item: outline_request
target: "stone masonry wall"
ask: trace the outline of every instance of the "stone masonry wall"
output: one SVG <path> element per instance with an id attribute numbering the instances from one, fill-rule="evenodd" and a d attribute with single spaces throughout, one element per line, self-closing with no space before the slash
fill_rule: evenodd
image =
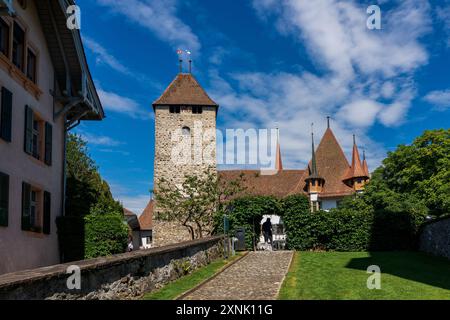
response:
<path id="1" fill-rule="evenodd" d="M 168 106 L 160 106 L 155 108 L 155 143 L 154 180 L 155 190 L 157 190 L 159 181 L 163 178 L 177 185 L 182 184 L 186 175 L 192 175 L 201 173 L 209 167 L 216 169 L 216 107 L 203 107 L 203 114 L 193 114 L 191 107 L 181 107 L 181 114 L 170 113 Z M 173 161 L 172 153 L 176 147 L 182 145 L 180 141 L 188 141 L 175 136 L 176 129 L 180 130 L 184 127 L 188 127 L 191 131 L 191 155 L 189 159 L 181 157 L 186 162 Z M 183 152 L 181 148 L 178 153 L 188 154 Z M 184 147 L 189 147 L 186 143 Z M 206 131 L 210 134 L 205 135 Z"/>
<path id="2" fill-rule="evenodd" d="M 192 240 L 189 231 L 184 227 L 174 222 L 169 222 L 157 220 L 153 220 L 153 228 L 152 232 L 153 238 L 153 246 L 158 247 L 183 242 Z"/>
<path id="3" fill-rule="evenodd" d="M 8 274 L 0 276 L 0 300 L 41 300 L 45 299 L 54 300 L 99 300 L 134 299 L 140 298 L 144 293 L 158 289 L 165 284 L 180 277 L 221 257 L 223 253 L 222 237 L 210 237 L 210 238 L 182 243 L 165 247 L 139 251 L 108 257 L 82 261 Z M 81 270 L 81 290 L 68 290 L 67 281 L 71 274 L 67 274 L 67 268 L 71 265 L 79 266 Z"/>
<path id="4" fill-rule="evenodd" d="M 420 238 L 420 250 L 434 255 L 441 256 L 445 257 L 450 259 L 450 217 L 444 219 L 429 223 L 423 229 Z"/>

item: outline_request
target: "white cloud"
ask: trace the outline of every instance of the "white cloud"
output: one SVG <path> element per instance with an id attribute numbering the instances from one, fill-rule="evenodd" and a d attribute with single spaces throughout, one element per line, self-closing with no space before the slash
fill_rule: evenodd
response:
<path id="1" fill-rule="evenodd" d="M 413 79 L 415 71 L 427 63 L 429 55 L 419 39 L 430 31 L 430 10 L 427 0 L 411 1 L 395 1 L 390 11 L 382 11 L 383 30 L 370 30 L 366 28 L 367 8 L 354 1 L 322 0 L 305 0 L 263 1 L 255 0 L 252 5 L 265 22 L 270 23 L 270 16 L 275 18 L 275 25 L 282 34 L 293 37 L 306 48 L 312 62 L 319 67 L 320 75 L 308 72 L 292 73 L 280 72 L 270 73 L 244 72 L 222 75 L 216 69 L 210 72 L 211 84 L 210 91 L 215 100 L 220 102 L 223 110 L 221 114 L 227 127 L 274 127 L 277 121 L 281 127 L 283 154 L 288 167 L 302 167 L 310 158 L 310 125 L 315 122 L 316 136 L 320 136 L 326 128 L 326 116 L 333 116 L 333 130 L 347 152 L 351 150 L 353 133 L 357 133 L 360 146 L 365 146 L 372 165 L 385 157 L 385 147 L 369 138 L 368 133 L 371 126 L 378 122 L 385 126 L 397 126 L 405 121 L 412 101 L 417 96 Z"/>
<path id="2" fill-rule="evenodd" d="M 381 94 L 383 98 L 387 99 L 392 98 L 396 91 L 396 88 L 394 84 L 390 81 L 388 81 L 383 84 L 380 90 L 381 90 Z"/>
<path id="3" fill-rule="evenodd" d="M 446 42 L 448 47 L 450 47 L 450 3 L 446 6 L 441 6 L 436 8 L 436 14 L 438 19 L 440 20 L 443 25 L 443 30 L 447 37 Z"/>
<path id="4" fill-rule="evenodd" d="M 120 62 L 112 55 L 101 45 L 99 43 L 88 37 L 84 36 L 83 38 L 83 42 L 89 50 L 96 54 L 97 58 L 95 59 L 97 64 L 103 63 L 107 65 L 113 69 L 119 72 L 127 75 L 131 74 L 130 70 Z"/>
<path id="5" fill-rule="evenodd" d="M 122 145 L 123 143 L 112 138 L 107 136 L 101 136 L 88 133 L 84 132 L 79 132 L 80 136 L 91 145 L 98 146 L 114 147 L 117 146 Z"/>
<path id="6" fill-rule="evenodd" d="M 150 110 L 146 111 L 141 109 L 139 103 L 132 99 L 124 97 L 112 92 L 106 91 L 98 87 L 97 91 L 103 106 L 106 110 L 114 112 L 123 114 L 133 118 L 137 118 L 145 120 L 150 118 L 152 114 Z"/>
<path id="7" fill-rule="evenodd" d="M 443 110 L 450 109 L 450 89 L 446 90 L 438 91 L 433 91 L 427 94 L 424 98 L 424 100 L 431 104 L 435 107 L 435 109 L 443 111 Z"/>
<path id="8" fill-rule="evenodd" d="M 89 37 L 83 35 L 83 42 L 86 47 L 95 55 L 97 64 L 103 64 L 120 73 L 129 77 L 133 78 L 138 81 L 139 84 L 146 87 L 150 87 L 156 90 L 161 91 L 162 87 L 160 83 L 152 79 L 146 75 L 139 72 L 133 71 L 127 67 L 109 52 L 106 48 L 96 41 Z"/>
<path id="9" fill-rule="evenodd" d="M 253 3 L 258 12 L 272 10 L 276 6 L 281 12 L 278 23 L 283 32 L 288 32 L 299 36 L 299 40 L 304 41 L 312 56 L 320 62 L 324 68 L 348 79 L 354 78 L 356 70 L 366 75 L 376 72 L 389 76 L 415 69 L 427 61 L 428 56 L 426 51 L 417 40 L 429 30 L 430 24 L 428 1 L 424 0 L 414 1 L 410 0 L 402 1 L 395 10 L 383 12 L 382 19 L 383 30 L 367 30 L 366 25 L 366 7 L 353 1 L 321 0 L 312 1 L 306 0 L 288 0 L 277 2 L 255 0 Z"/>
<path id="10" fill-rule="evenodd" d="M 339 111 L 337 118 L 349 123 L 350 124 L 355 127 L 369 127 L 374 124 L 378 113 L 382 109 L 382 105 L 374 101 L 370 100 L 356 100 L 358 101 L 351 102 L 343 106 Z"/>
<path id="11" fill-rule="evenodd" d="M 176 48 L 188 49 L 194 53 L 198 53 L 201 47 L 198 37 L 194 34 L 189 26 L 176 16 L 177 12 L 177 0 L 129 0 L 125 1 L 121 0 L 97 0 L 98 4 L 110 8 L 112 11 L 123 15 L 133 22 L 149 30 L 161 40 Z"/>

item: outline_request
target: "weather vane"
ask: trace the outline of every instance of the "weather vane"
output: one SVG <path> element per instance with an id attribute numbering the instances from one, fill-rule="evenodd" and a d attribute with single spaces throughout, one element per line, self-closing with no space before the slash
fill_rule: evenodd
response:
<path id="1" fill-rule="evenodd" d="M 180 73 L 182 73 L 183 55 L 185 54 L 189 56 L 189 61 L 188 59 L 189 65 L 189 73 L 193 72 L 192 71 L 192 60 L 190 57 L 192 54 L 190 50 L 187 50 L 177 49 L 177 54 L 179 58 L 180 69 Z"/>

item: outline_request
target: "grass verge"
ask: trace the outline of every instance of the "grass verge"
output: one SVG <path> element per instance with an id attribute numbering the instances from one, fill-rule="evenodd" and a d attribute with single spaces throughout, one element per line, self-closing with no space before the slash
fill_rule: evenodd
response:
<path id="1" fill-rule="evenodd" d="M 424 300 L 431 299 L 450 300 L 450 261 L 446 259 L 432 256 L 418 252 L 296 252 L 293 262 L 280 291 L 279 299 L 284 300 Z M 367 273 L 367 267 L 377 265 L 381 270 L 381 290 L 368 290 L 367 285 L 368 278 L 372 275 Z"/>

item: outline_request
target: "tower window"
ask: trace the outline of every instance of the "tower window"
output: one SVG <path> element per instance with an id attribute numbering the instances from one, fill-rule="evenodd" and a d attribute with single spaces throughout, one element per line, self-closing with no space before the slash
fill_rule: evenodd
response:
<path id="1" fill-rule="evenodd" d="M 181 112 L 181 107 L 179 106 L 170 106 L 169 109 L 170 113 L 176 114 L 180 114 Z"/>
<path id="2" fill-rule="evenodd" d="M 195 114 L 202 114 L 203 112 L 203 107 L 199 106 L 196 106 L 192 107 L 192 113 Z"/>
<path id="3" fill-rule="evenodd" d="M 191 132 L 191 129 L 188 127 L 184 127 L 183 126 L 182 131 L 183 136 L 190 136 Z"/>

